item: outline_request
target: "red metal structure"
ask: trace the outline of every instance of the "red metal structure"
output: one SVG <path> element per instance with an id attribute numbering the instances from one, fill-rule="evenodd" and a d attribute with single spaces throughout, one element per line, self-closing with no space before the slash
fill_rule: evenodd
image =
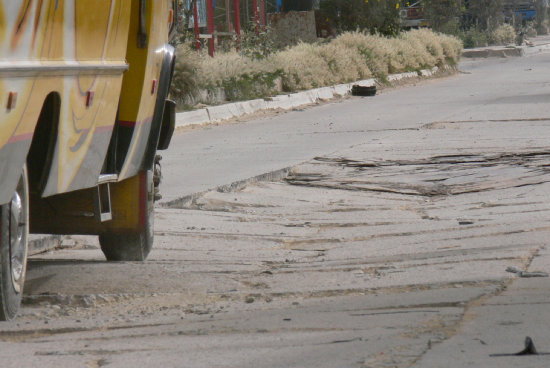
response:
<path id="1" fill-rule="evenodd" d="M 195 35 L 195 46 L 197 50 L 201 50 L 201 46 L 200 38 L 207 38 L 209 55 L 213 58 L 215 51 L 215 47 L 216 37 L 227 36 L 236 37 L 237 51 L 239 48 L 242 30 L 241 19 L 241 5 L 240 0 L 233 0 L 233 19 L 231 19 L 231 0 L 225 0 L 225 8 L 227 27 L 227 32 L 216 32 L 214 13 L 215 9 L 214 0 L 196 0 L 193 3 L 194 31 Z M 266 5 L 265 0 L 252 0 L 254 30 L 257 35 L 266 28 Z M 201 1 L 202 4 L 201 9 L 206 4 L 206 29 L 207 35 L 200 35 L 200 21 L 198 11 L 199 6 L 197 3 Z M 248 19 L 248 7 L 247 9 L 247 21 Z M 232 23 L 234 20 L 234 26 Z"/>
<path id="2" fill-rule="evenodd" d="M 264 1 L 266 0 L 260 0 L 260 6 L 262 27 L 265 32 L 266 24 L 266 18 L 265 5 Z"/>
<path id="3" fill-rule="evenodd" d="M 210 37 L 208 40 L 208 48 L 209 54 L 212 58 L 214 55 L 214 46 L 215 48 L 214 41 L 214 15 L 213 0 L 207 0 L 207 13 L 208 35 L 209 33 Z"/>
<path id="4" fill-rule="evenodd" d="M 237 39 L 238 43 L 240 42 L 241 32 L 240 10 L 240 1 L 238 0 L 234 0 L 234 7 L 235 27 L 235 31 L 237 35 Z"/>

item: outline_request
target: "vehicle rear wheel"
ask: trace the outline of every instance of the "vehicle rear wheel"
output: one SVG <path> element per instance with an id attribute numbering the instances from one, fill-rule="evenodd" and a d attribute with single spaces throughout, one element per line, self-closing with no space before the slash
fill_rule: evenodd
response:
<path id="1" fill-rule="evenodd" d="M 0 240 L 0 320 L 4 321 L 11 320 L 15 318 L 19 309 L 21 302 L 26 272 L 27 252 L 27 245 L 29 229 L 29 201 L 27 171 L 24 166 L 17 187 L 10 202 L 0 206 L 0 229 L 1 233 Z"/>
<path id="2" fill-rule="evenodd" d="M 109 232 L 99 235 L 99 240 L 103 253 L 108 261 L 145 261 L 152 248 L 154 239 L 154 193 L 153 176 L 151 172 L 140 172 L 140 189 L 136 199 L 140 204 L 140 212 L 141 225 L 138 229 L 119 233 L 113 232 Z"/>

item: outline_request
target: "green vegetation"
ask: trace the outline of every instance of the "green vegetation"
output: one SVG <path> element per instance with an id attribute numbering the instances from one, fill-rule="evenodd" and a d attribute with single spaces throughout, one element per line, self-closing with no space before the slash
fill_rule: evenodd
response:
<path id="1" fill-rule="evenodd" d="M 514 43 L 517 35 L 522 34 L 533 36 L 537 34 L 547 34 L 549 25 L 548 16 L 548 8 L 545 8 L 543 0 L 536 0 L 537 17 L 534 22 L 528 23 L 518 17 L 512 12 L 504 13 L 504 0 L 422 0 L 424 15 L 433 30 L 458 37 L 464 42 L 464 46 L 468 48 L 473 47 Z M 399 10 L 417 1 L 415 0 L 321 0 L 321 9 L 323 19 L 339 32 L 359 30 L 371 33 L 392 36 L 399 34 Z"/>
<path id="2" fill-rule="evenodd" d="M 491 45 L 504 45 L 514 43 L 516 38 L 516 32 L 513 26 L 507 24 L 503 24 L 491 31 L 487 30 L 483 31 L 473 27 L 466 31 L 457 32 L 456 34 L 463 42 L 465 48 L 481 47 Z"/>
<path id="3" fill-rule="evenodd" d="M 534 21 L 528 22 L 520 18 L 510 10 L 504 11 L 504 0 L 472 0 L 468 1 L 444 0 L 423 0 L 425 15 L 430 21 L 434 30 L 456 36 L 462 40 L 465 48 L 493 45 L 506 45 L 522 39 L 517 35 L 526 35 L 530 37 L 548 33 L 548 9 L 543 4 L 543 0 L 536 0 L 536 17 Z"/>

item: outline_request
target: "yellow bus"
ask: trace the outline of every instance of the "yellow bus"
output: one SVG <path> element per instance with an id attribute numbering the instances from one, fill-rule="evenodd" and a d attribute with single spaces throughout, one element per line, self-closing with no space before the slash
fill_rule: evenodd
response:
<path id="1" fill-rule="evenodd" d="M 174 66 L 174 50 L 169 41 L 177 14 L 177 0 L 0 0 L 0 299 L 0 319 L 9 320 L 15 317 L 19 308 L 26 274 L 27 238 L 30 233 L 99 235 L 101 248 L 107 260 L 145 260 L 153 244 L 153 204 L 160 179 L 155 160 L 157 149 L 167 149 L 174 129 L 175 104 L 167 99 Z"/>

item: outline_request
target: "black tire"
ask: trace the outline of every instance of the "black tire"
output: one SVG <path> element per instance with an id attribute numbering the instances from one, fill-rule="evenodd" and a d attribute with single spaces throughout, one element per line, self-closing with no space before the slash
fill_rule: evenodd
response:
<path id="1" fill-rule="evenodd" d="M 26 273 L 26 266 L 28 247 L 29 219 L 29 197 L 27 171 L 25 166 L 21 174 L 16 190 L 10 202 L 4 205 L 0 206 L 0 226 L 1 230 L 0 245 L 0 320 L 5 321 L 11 320 L 15 318 L 18 312 L 21 302 Z"/>
<path id="2" fill-rule="evenodd" d="M 141 193 L 147 198 L 136 198 L 136 200 L 144 200 L 146 204 L 145 219 L 145 225 L 143 229 L 131 232 L 117 233 L 106 233 L 99 235 L 99 240 L 101 248 L 105 256 L 108 261 L 145 261 L 152 248 L 154 240 L 154 193 L 153 178 L 152 174 L 142 173 L 142 175 L 146 175 L 147 181 L 147 189 Z"/>
<path id="3" fill-rule="evenodd" d="M 355 96 L 374 96 L 376 95 L 377 87 L 375 86 L 367 86 L 353 85 L 352 88 L 352 95 Z"/>

